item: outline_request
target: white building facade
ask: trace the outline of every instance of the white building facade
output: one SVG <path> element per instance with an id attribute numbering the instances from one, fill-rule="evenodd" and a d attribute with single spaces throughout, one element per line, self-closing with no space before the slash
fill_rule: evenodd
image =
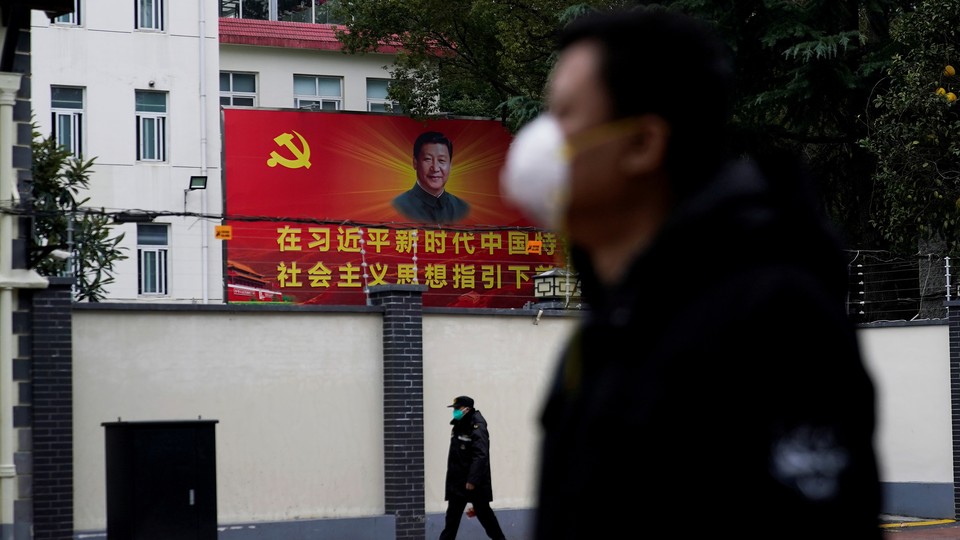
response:
<path id="1" fill-rule="evenodd" d="M 42 136 L 52 135 L 85 159 L 94 159 L 87 206 L 117 216 L 116 231 L 125 233 L 121 245 L 128 258 L 115 264 L 115 282 L 107 286 L 105 302 L 222 303 L 224 298 L 224 266 L 221 242 L 214 237 L 223 212 L 221 152 L 221 107 L 306 108 L 327 110 L 384 111 L 392 53 L 347 56 L 341 51 L 331 24 L 295 21 L 326 20 L 321 3 L 298 10 L 285 9 L 285 0 L 201 0 L 193 2 L 154 0 L 76 0 L 75 13 L 52 20 L 43 12 L 33 11 L 31 25 L 33 56 L 32 91 L 35 122 Z M 231 17 L 240 13 L 274 20 Z"/>

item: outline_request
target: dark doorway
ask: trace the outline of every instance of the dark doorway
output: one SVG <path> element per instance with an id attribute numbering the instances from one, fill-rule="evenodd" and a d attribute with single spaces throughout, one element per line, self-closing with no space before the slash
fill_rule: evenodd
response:
<path id="1" fill-rule="evenodd" d="M 217 540 L 215 434 L 216 420 L 189 421 L 104 422 L 106 441 L 107 535 L 112 540 Z"/>

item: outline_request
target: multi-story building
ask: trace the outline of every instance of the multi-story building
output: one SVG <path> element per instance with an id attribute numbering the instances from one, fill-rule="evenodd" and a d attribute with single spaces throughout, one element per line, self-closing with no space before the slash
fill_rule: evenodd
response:
<path id="1" fill-rule="evenodd" d="M 390 106 L 385 96 L 393 50 L 364 55 L 343 54 L 323 0 L 308 2 L 281 0 L 210 0 L 199 2 L 166 2 L 162 0 L 75 0 L 74 12 L 51 20 L 44 12 L 33 11 L 31 26 L 34 66 L 31 78 L 35 122 L 42 136 L 51 135 L 83 159 L 93 159 L 88 208 L 101 208 L 115 217 L 127 259 L 116 264 L 115 281 L 106 291 L 106 301 L 221 302 L 224 297 L 224 263 L 220 243 L 213 236 L 223 210 L 221 152 L 221 107 L 300 108 L 319 110 L 384 111 Z"/>

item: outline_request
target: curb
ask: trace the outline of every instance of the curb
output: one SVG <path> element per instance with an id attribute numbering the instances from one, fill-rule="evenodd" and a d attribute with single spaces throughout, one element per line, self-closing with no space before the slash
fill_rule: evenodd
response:
<path id="1" fill-rule="evenodd" d="M 949 519 L 940 519 L 938 520 L 913 520 L 883 523 L 879 526 L 882 528 L 893 528 L 918 527 L 940 525 L 955 523 L 957 520 Z"/>

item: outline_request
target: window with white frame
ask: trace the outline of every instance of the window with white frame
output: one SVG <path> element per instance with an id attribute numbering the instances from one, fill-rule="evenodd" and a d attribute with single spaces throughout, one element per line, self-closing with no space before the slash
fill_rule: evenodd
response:
<path id="1" fill-rule="evenodd" d="M 294 108 L 317 110 L 338 110 L 342 108 L 342 79 L 337 77 L 306 75 L 294 75 Z"/>
<path id="2" fill-rule="evenodd" d="M 76 26 L 81 24 L 81 0 L 73 0 L 73 11 L 54 18 L 53 23 L 60 25 L 71 25 Z"/>
<path id="3" fill-rule="evenodd" d="M 83 143 L 82 134 L 83 126 L 84 94 L 83 87 L 51 86 L 51 115 L 52 135 L 59 145 L 65 148 L 78 157 L 83 155 Z"/>
<path id="4" fill-rule="evenodd" d="M 226 72 L 220 72 L 220 104 L 227 106 L 244 106 L 251 107 L 256 106 L 257 95 L 256 92 L 256 74 L 252 73 Z"/>
<path id="5" fill-rule="evenodd" d="M 325 24 L 339 24 L 345 22 L 338 10 L 340 0 L 219 0 L 219 16 L 225 18 L 240 18 Z"/>
<path id="6" fill-rule="evenodd" d="M 388 90 L 390 79 L 367 78 L 367 110 L 373 112 L 399 112 L 399 108 L 397 103 L 388 99 Z"/>
<path id="7" fill-rule="evenodd" d="M 137 224 L 138 291 L 139 295 L 168 295 L 168 274 L 167 270 L 169 243 L 168 238 L 168 226 L 161 224 Z"/>
<path id="8" fill-rule="evenodd" d="M 166 161 L 166 154 L 167 92 L 143 91 L 138 90 L 135 97 L 136 119 L 136 125 L 137 161 Z"/>
<path id="9" fill-rule="evenodd" d="M 163 12 L 163 0 L 134 0 L 135 4 L 135 28 L 142 30 L 152 30 L 161 31 L 164 29 Z"/>

